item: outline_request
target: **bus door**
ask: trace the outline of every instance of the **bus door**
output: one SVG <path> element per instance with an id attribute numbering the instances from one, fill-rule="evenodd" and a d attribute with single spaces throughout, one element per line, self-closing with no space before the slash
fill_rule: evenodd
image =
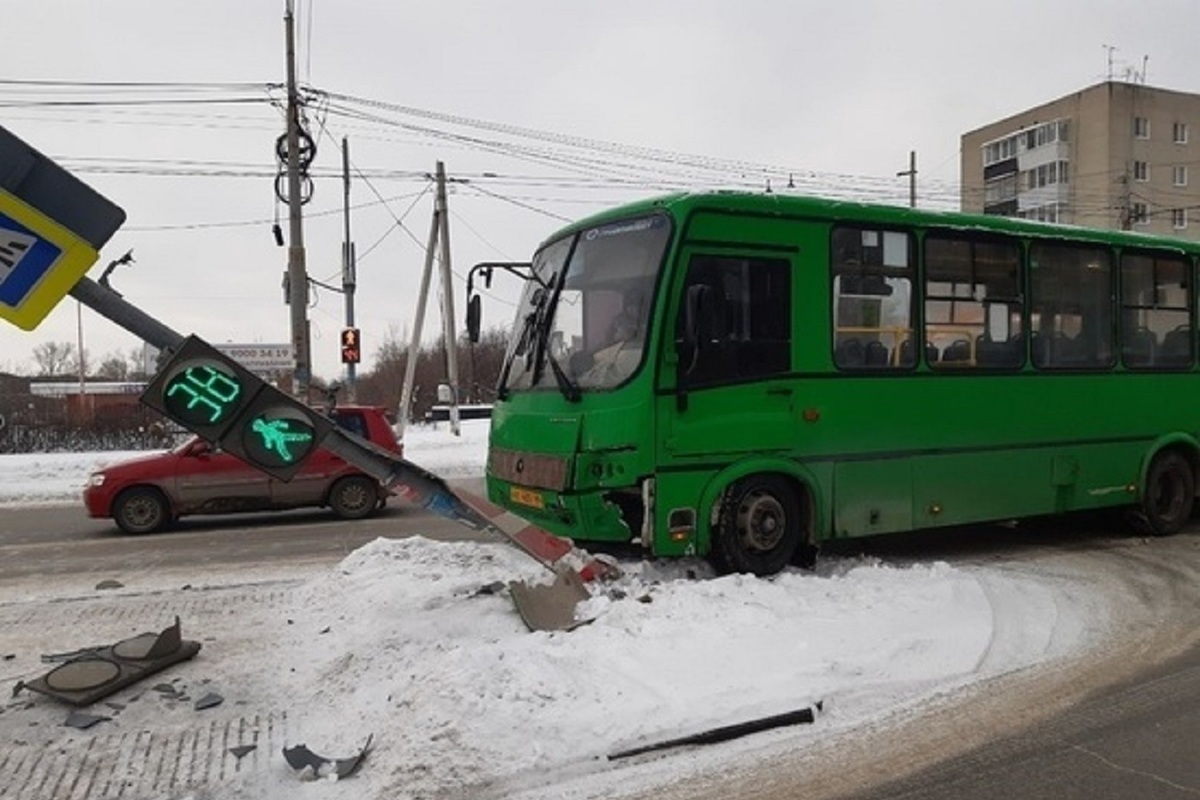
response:
<path id="1" fill-rule="evenodd" d="M 728 248 L 684 248 L 682 255 L 683 278 L 675 293 L 674 317 L 667 320 L 667 331 L 673 331 L 674 343 L 667 346 L 659 396 L 660 464 L 720 455 L 725 462 L 729 455 L 785 451 L 794 447 L 795 403 L 792 369 L 792 273 L 796 247 Z M 754 221 L 754 226 L 781 226 L 780 222 Z"/>

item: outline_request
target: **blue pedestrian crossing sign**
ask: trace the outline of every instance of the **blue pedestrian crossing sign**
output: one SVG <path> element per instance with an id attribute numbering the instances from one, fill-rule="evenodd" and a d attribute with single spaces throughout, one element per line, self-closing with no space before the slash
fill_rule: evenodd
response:
<path id="1" fill-rule="evenodd" d="M 82 277 L 98 258 L 98 252 L 87 242 L 60 224 L 7 191 L 0 190 L 0 319 L 8 320 L 24 330 L 33 330 Z"/>

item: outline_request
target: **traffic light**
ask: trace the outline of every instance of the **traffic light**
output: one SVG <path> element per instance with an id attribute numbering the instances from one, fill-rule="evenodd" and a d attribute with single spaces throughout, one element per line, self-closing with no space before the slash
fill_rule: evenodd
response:
<path id="1" fill-rule="evenodd" d="M 344 328 L 341 333 L 341 359 L 343 364 L 358 364 L 361 360 L 361 349 L 360 332 L 358 328 Z"/>
<path id="2" fill-rule="evenodd" d="M 193 335 L 188 338 L 149 384 L 141 398 L 142 402 L 254 467 L 285 481 L 290 479 L 331 430 L 331 423 L 322 415 L 271 386 L 230 358 Z"/>

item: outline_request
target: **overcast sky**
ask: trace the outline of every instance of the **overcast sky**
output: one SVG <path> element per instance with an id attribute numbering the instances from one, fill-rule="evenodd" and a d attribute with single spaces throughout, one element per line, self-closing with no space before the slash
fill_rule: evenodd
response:
<path id="1" fill-rule="evenodd" d="M 523 260 L 563 222 L 623 201 L 696 186 L 782 187 L 791 175 L 801 190 L 906 203 L 908 152 L 917 150 L 920 203 L 943 209 L 957 202 L 960 135 L 983 124 L 1107 79 L 1110 45 L 1115 79 L 1146 66 L 1148 85 L 1200 93 L 1200 49 L 1193 43 L 1200 13 L 1193 0 L 1010 0 L 1003 2 L 733 0 L 429 2 L 296 0 L 299 79 L 327 96 L 309 107 L 309 126 L 318 147 L 305 232 L 310 277 L 338 286 L 342 231 L 341 138 L 349 137 L 354 174 L 352 231 L 359 253 L 357 316 L 368 370 L 385 336 L 408 337 L 433 205 L 426 174 L 442 159 L 455 182 L 450 199 L 451 253 L 461 328 L 465 271 L 478 260 Z M 288 251 L 275 245 L 270 226 L 278 214 L 286 232 L 286 207 L 273 198 L 274 140 L 283 130 L 279 93 L 265 87 L 284 82 L 284 0 L 105 0 L 40 0 L 6 7 L 0 73 L 0 123 L 121 205 L 129 216 L 89 275 L 97 279 L 107 262 L 132 249 L 137 263 L 114 272 L 113 283 L 127 298 L 176 329 L 217 342 L 287 342 L 290 322 L 281 287 Z M 76 342 L 76 302 L 68 298 L 32 333 L 0 327 L 0 371 L 32 372 L 31 350 L 42 341 Z M 315 374 L 330 379 L 341 376 L 336 339 L 345 319 L 343 296 L 318 287 L 310 309 Z M 135 338 L 85 308 L 83 337 L 92 361 L 137 347 Z M 509 322 L 513 292 L 498 288 L 499 299 L 485 305 L 485 326 Z M 170 82 L 171 87 L 115 91 L 99 82 Z M 89 86 L 54 87 L 12 81 L 60 81 Z M 441 320 L 434 312 L 425 326 L 430 338 Z M 238 102 L 178 104 L 182 98 Z"/>

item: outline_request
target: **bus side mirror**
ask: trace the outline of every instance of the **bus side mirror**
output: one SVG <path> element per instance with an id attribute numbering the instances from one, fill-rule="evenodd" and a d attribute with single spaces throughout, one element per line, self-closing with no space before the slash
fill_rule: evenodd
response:
<path id="1" fill-rule="evenodd" d="M 481 295 L 475 294 L 468 299 L 467 310 L 467 326 L 468 338 L 471 343 L 478 343 L 480 339 L 481 313 Z"/>

